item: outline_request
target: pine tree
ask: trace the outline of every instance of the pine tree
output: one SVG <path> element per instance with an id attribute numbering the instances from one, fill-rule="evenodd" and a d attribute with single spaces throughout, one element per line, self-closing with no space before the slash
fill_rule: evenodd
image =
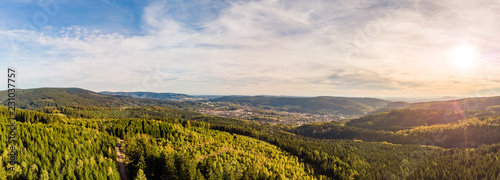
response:
<path id="1" fill-rule="evenodd" d="M 50 179 L 49 176 L 49 172 L 48 174 L 47 170 L 43 169 L 41 172 L 40 179 L 43 180 L 49 180 Z"/>
<path id="2" fill-rule="evenodd" d="M 195 179 L 200 180 L 205 180 L 205 178 L 199 169 L 198 168 Z"/>
<path id="3" fill-rule="evenodd" d="M 133 179 L 136 180 L 147 180 L 147 179 L 142 169 L 139 169 L 139 170 L 135 178 Z"/>
<path id="4" fill-rule="evenodd" d="M 6 180 L 7 178 L 7 172 L 5 168 L 3 167 L 3 163 L 0 157 L 0 180 Z"/>
<path id="5" fill-rule="evenodd" d="M 167 154 L 164 152 L 162 152 L 161 155 L 161 159 L 165 161 L 164 164 L 165 162 L 163 173 L 163 179 L 177 179 L 176 177 L 176 173 L 175 160 L 172 154 Z"/>

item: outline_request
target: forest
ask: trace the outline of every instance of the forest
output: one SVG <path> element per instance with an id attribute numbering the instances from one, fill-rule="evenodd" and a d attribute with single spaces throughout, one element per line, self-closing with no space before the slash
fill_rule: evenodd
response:
<path id="1" fill-rule="evenodd" d="M 7 140 L 10 129 L 10 124 L 6 116 L 8 109 L 2 106 L 0 116 L 0 179 L 31 179 L 35 180 L 40 179 L 46 180 L 53 179 L 120 179 L 116 165 L 116 154 L 114 150 L 117 142 L 117 138 L 106 133 L 83 127 L 68 124 L 58 123 L 59 116 L 30 111 L 20 111 L 22 115 L 18 120 L 22 120 L 17 124 L 17 135 L 18 164 L 12 172 L 9 168 L 10 164 L 9 150 L 12 145 Z"/>
<path id="2" fill-rule="evenodd" d="M 500 178 L 500 118 L 495 108 L 485 108 L 472 111 L 456 111 L 448 109 L 420 109 L 416 108 L 398 109 L 365 116 L 345 122 L 323 122 L 306 124 L 298 126 L 262 124 L 254 121 L 213 116 L 188 110 L 186 105 L 175 106 L 169 103 L 168 107 L 160 105 L 119 107 L 70 105 L 66 106 L 45 106 L 32 110 L 16 109 L 16 116 L 18 134 L 16 147 L 19 151 L 18 164 L 13 172 L 9 170 L 9 150 L 12 145 L 7 139 L 10 132 L 7 107 L 0 107 L 1 122 L 0 127 L 0 180 L 5 179 L 120 179 L 119 166 L 116 149 L 122 139 L 121 152 L 126 155 L 126 175 L 132 179 L 496 179 Z"/>

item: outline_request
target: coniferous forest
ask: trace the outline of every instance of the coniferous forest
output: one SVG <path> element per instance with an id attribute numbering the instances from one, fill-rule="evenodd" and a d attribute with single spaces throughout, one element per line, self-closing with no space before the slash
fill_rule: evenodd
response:
<path id="1" fill-rule="evenodd" d="M 16 109 L 18 162 L 13 171 L 9 169 L 9 150 L 11 145 L 7 139 L 10 132 L 7 107 L 0 107 L 1 125 L 0 142 L 0 179 L 120 179 L 120 165 L 124 165 L 126 176 L 132 179 L 496 179 L 500 178 L 500 119 L 496 111 L 490 110 L 467 111 L 462 113 L 444 109 L 399 109 L 365 116 L 342 123 L 333 121 L 298 125 L 263 124 L 250 120 L 219 117 L 159 104 L 159 106 L 140 106 L 120 108 L 101 106 L 47 106 L 33 110 Z M 126 156 L 121 162 L 117 156 L 117 149 Z"/>

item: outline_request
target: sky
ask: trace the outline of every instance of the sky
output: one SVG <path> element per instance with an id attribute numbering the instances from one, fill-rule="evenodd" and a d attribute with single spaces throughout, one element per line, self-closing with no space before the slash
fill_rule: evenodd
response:
<path id="1" fill-rule="evenodd" d="M 17 88 L 58 87 L 78 87 L 95 91 L 127 91 L 173 92 L 197 95 L 273 95 L 318 96 L 383 97 L 500 96 L 500 0 L 400 0 L 224 0 L 152 0 L 19 0 L 15 1 L 0 1 L 0 63 L 5 74 L 9 66 L 17 69 Z M 0 78 L 5 87 L 1 89 L 7 89 L 7 78 Z"/>

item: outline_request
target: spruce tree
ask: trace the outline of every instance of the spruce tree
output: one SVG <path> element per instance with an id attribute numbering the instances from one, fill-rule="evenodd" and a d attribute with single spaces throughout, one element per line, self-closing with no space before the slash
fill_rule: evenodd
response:
<path id="1" fill-rule="evenodd" d="M 139 170 L 135 178 L 133 179 L 136 180 L 147 180 L 147 179 L 142 169 L 139 169 Z"/>

